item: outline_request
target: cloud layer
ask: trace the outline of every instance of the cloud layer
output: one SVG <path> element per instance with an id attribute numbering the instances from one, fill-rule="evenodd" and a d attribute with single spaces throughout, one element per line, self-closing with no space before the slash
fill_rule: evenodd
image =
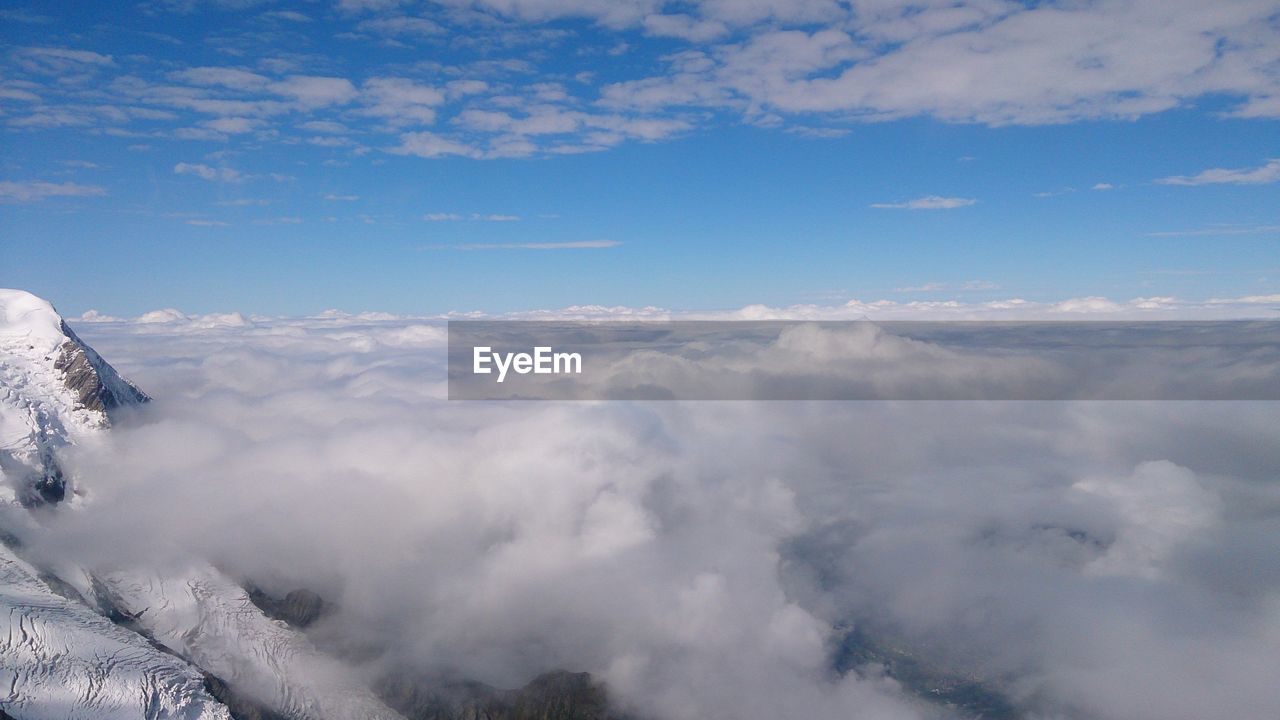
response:
<path id="1" fill-rule="evenodd" d="M 79 323 L 77 331 L 157 399 L 151 415 L 117 428 L 102 448 L 87 448 L 71 463 L 90 512 L 69 514 L 41 552 L 79 557 L 91 566 L 128 560 L 175 564 L 197 555 L 277 590 L 310 586 L 342 608 L 319 632 L 336 643 L 383 649 L 359 669 L 408 662 L 512 687 L 551 667 L 588 670 L 607 680 L 626 706 L 660 718 L 923 717 L 939 715 L 871 664 L 839 677 L 830 669 L 832 649 L 850 623 L 960 676 L 977 677 L 1038 716 L 1141 719 L 1274 716 L 1280 705 L 1271 670 L 1280 647 L 1280 567 L 1273 551 L 1280 504 L 1272 404 L 1080 403 L 465 404 L 444 402 L 443 328 L 434 323 L 369 315 L 266 320 L 230 315 L 191 318 L 169 310 L 136 322 Z"/>
<path id="2" fill-rule="evenodd" d="M 15 72 L 0 88 L 6 123 L 13 128 L 77 127 L 120 135 L 231 141 L 302 143 L 360 154 L 375 151 L 422 157 L 499 158 L 598 151 L 631 141 L 651 142 L 683 134 L 728 119 L 819 135 L 839 134 L 852 123 L 918 116 L 959 123 L 1031 125 L 1103 118 L 1134 118 L 1225 97 L 1225 115 L 1250 118 L 1280 117 L 1280 32 L 1270 0 L 1244 0 L 1208 5 L 1190 0 L 1109 0 L 1105 2 L 1031 4 L 993 0 L 759 2 L 755 0 L 575 2 L 453 0 L 428 6 L 410 3 L 342 3 L 283 13 L 242 8 L 236 24 L 215 24 L 211 41 L 227 60 L 219 63 L 160 63 L 135 54 L 120 57 L 88 48 L 33 43 L 14 47 L 5 61 Z M 404 57 L 452 59 L 368 63 L 354 69 L 316 52 L 313 31 L 375 58 L 396 50 L 418 52 Z M 152 6 L 152 12 L 200 11 L 202 3 Z"/>

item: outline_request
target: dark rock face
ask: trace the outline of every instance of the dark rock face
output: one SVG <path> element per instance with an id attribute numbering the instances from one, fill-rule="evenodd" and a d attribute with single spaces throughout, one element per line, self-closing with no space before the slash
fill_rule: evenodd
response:
<path id="1" fill-rule="evenodd" d="M 117 374 L 113 368 L 82 341 L 63 322 L 62 331 L 71 341 L 62 345 L 60 355 L 55 359 L 54 368 L 63 372 L 64 383 L 76 396 L 78 403 L 85 408 L 106 413 L 120 407 L 148 402 L 151 398 Z"/>
<path id="2" fill-rule="evenodd" d="M 480 682 L 403 669 L 385 674 L 376 681 L 373 690 L 383 702 L 410 720 L 634 720 L 611 710 L 605 687 L 588 674 L 557 671 L 541 675 L 520 689 L 502 690 Z M 250 583 L 244 584 L 251 602 L 268 616 L 304 631 L 335 609 L 317 594 L 307 589 L 292 590 L 281 599 Z M 245 720 L 272 720 L 270 715 L 254 715 L 252 707 L 246 710 L 243 698 L 236 699 L 228 688 L 214 686 L 209 691 L 230 708 L 234 717 Z M 350 653 L 338 648 L 334 651 L 341 657 L 352 658 Z"/>
<path id="3" fill-rule="evenodd" d="M 410 720 L 625 720 L 624 716 L 611 712 L 604 686 L 594 681 L 588 673 L 575 673 L 556 671 L 539 676 L 521 689 L 504 691 L 474 681 L 444 681 L 434 678 L 404 674 L 395 674 L 381 678 L 374 689 L 386 703 Z"/>
<path id="4" fill-rule="evenodd" d="M 63 500 L 66 493 L 66 482 L 62 470 L 51 449 L 42 445 L 39 456 L 39 469 L 27 478 L 26 491 L 19 499 L 25 507 L 35 507 L 46 504 L 53 505 Z"/>
<path id="5" fill-rule="evenodd" d="M 325 613 L 328 607 L 321 597 L 312 591 L 304 589 L 293 590 L 281 598 L 275 597 L 250 584 L 246 589 L 252 602 L 269 617 L 282 621 L 294 628 L 305 629 L 311 625 Z"/>

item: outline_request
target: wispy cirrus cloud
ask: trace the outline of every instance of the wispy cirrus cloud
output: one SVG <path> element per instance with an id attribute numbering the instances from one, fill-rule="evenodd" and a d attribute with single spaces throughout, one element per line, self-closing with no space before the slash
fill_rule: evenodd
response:
<path id="1" fill-rule="evenodd" d="M 1208 169 L 1194 175 L 1165 177 L 1154 181 L 1160 184 L 1180 186 L 1194 186 L 1214 184 L 1226 184 L 1245 185 L 1266 184 L 1280 181 L 1280 159 L 1271 159 L 1259 167 L 1253 168 L 1239 168 L 1235 169 L 1217 168 Z"/>
<path id="2" fill-rule="evenodd" d="M 428 248 L 435 250 L 461 250 L 468 251 L 491 250 L 564 250 L 587 249 L 606 249 L 621 246 L 623 242 L 612 240 L 589 240 L 587 241 L 501 243 L 470 243 L 451 245 L 435 245 Z"/>
<path id="3" fill-rule="evenodd" d="M 1254 295 L 1232 298 L 1214 298 L 1207 301 L 1207 304 L 1214 305 L 1239 304 L 1252 305 L 1276 305 L 1280 306 L 1280 294 L 1270 294 L 1266 295 Z"/>
<path id="4" fill-rule="evenodd" d="M 19 202 L 29 202 L 42 200 L 52 197 L 83 197 L 104 196 L 108 193 L 105 188 L 95 185 L 86 185 L 69 182 L 60 183 L 40 182 L 0 181 L 0 200 L 5 200 Z"/>
<path id="5" fill-rule="evenodd" d="M 920 285 L 896 288 L 895 292 L 905 293 L 924 292 L 974 292 L 1000 289 L 1000 284 L 987 280 L 971 280 L 958 283 L 938 282 L 929 282 Z"/>
<path id="6" fill-rule="evenodd" d="M 261 174 L 247 174 L 229 166 L 220 166 L 216 167 L 202 163 L 179 162 L 173 168 L 173 173 L 179 175 L 192 175 L 201 179 L 212 182 L 237 183 L 249 180 L 262 179 L 269 179 L 276 182 L 287 182 L 297 179 L 293 176 L 276 172 Z M 231 200 L 223 204 L 246 204 L 250 202 L 262 204 L 258 201 Z"/>
<path id="7" fill-rule="evenodd" d="M 1144 235 L 1148 237 L 1180 237 L 1213 236 L 1251 235 L 1280 233 L 1280 225 L 1223 225 L 1215 227 L 1208 227 L 1185 230 L 1148 232 Z"/>
<path id="8" fill-rule="evenodd" d="M 521 216 L 509 214 L 497 214 L 473 213 L 466 215 L 455 213 L 435 212 L 424 215 L 423 219 L 430 222 L 454 222 L 466 220 L 488 222 L 517 222 L 521 220 Z"/>
<path id="9" fill-rule="evenodd" d="M 872 203 L 870 207 L 880 209 L 932 210 L 954 209 L 973 205 L 977 203 L 976 199 L 957 197 L 950 197 L 931 195 L 896 203 Z"/>

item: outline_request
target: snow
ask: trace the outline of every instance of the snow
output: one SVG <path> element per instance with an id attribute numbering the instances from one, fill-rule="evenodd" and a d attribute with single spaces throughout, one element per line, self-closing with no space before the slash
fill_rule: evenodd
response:
<path id="1" fill-rule="evenodd" d="M 62 331 L 62 320 L 50 303 L 36 296 L 21 290 L 0 289 L 0 342 L 16 347 L 27 344 L 27 354 L 46 354 L 51 353 L 67 339 Z"/>
<path id="2" fill-rule="evenodd" d="M 136 720 L 140 718 L 182 718 L 192 720 L 229 720 L 230 714 L 204 689 L 202 673 L 187 662 L 153 647 L 142 636 L 119 627 L 81 602 L 55 593 L 33 567 L 0 544 L 0 708 L 15 718 L 82 720 Z"/>
<path id="3" fill-rule="evenodd" d="M 319 651 L 301 634 L 284 623 L 267 617 L 253 604 L 245 590 L 211 566 L 200 565 L 179 573 L 171 573 L 163 577 L 144 571 L 110 573 L 99 578 L 110 590 L 112 602 L 147 630 L 152 637 L 276 711 L 292 717 L 321 718 L 328 720 L 390 720 L 401 717 L 375 697 L 368 688 L 357 681 L 350 669 Z"/>
<path id="4" fill-rule="evenodd" d="M 62 372 L 53 366 L 64 345 L 72 341 L 64 331 L 62 319 L 48 302 L 23 291 L 0 289 L 0 453 L 7 453 L 13 459 L 33 466 L 40 448 L 53 448 L 73 442 L 109 424 L 105 414 L 81 407 L 74 393 L 66 387 Z"/>
<path id="5" fill-rule="evenodd" d="M 226 710 L 203 689 L 200 667 L 232 685 L 236 690 L 289 717 L 364 720 L 401 717 L 378 700 L 350 669 L 316 649 L 301 633 L 261 613 L 238 584 L 207 563 L 195 560 L 187 570 L 160 574 L 144 567 L 96 574 L 79 567 L 56 567 L 57 584 L 69 597 L 64 597 L 13 549 L 0 544 L 0 708 L 19 718 L 177 718 L 205 720 L 229 718 Z M 68 328 L 50 303 L 20 290 L 0 290 L 0 532 L 45 533 L 19 503 L 21 485 L 32 472 L 47 471 L 58 448 L 96 440 L 111 424 L 105 410 L 87 408 L 68 386 L 67 359 L 83 356 L 92 372 L 81 375 L 124 403 L 146 399 Z M 119 626 L 100 613 L 98 605 L 133 615 L 137 626 L 174 655 L 156 647 L 140 634 Z M 93 512 L 92 501 L 56 507 L 56 512 Z M 244 323 L 238 315 L 215 318 L 218 324 Z"/>

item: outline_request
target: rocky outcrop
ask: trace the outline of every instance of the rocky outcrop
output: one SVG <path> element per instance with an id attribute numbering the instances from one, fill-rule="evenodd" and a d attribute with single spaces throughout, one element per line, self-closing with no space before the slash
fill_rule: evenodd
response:
<path id="1" fill-rule="evenodd" d="M 150 398 L 133 384 L 123 378 L 104 360 L 81 340 L 65 323 L 61 321 L 60 328 L 67 338 L 54 362 L 54 368 L 62 373 L 62 383 L 74 396 L 79 407 L 105 414 L 109 419 L 112 411 L 122 407 L 148 402 Z"/>
<path id="2" fill-rule="evenodd" d="M 506 691 L 473 681 L 451 681 L 419 675 L 396 673 L 386 676 L 375 685 L 375 690 L 387 704 L 411 720 L 625 720 L 623 715 L 611 711 L 605 687 L 586 673 L 557 671 L 541 675 L 522 688 Z"/>
<path id="3" fill-rule="evenodd" d="M 50 303 L 25 292 L 0 289 L 0 471 L 9 496 L 27 506 L 55 504 L 63 500 L 67 490 L 64 475 L 55 455 L 58 449 L 111 425 L 113 412 L 149 401 L 147 395 L 122 377 L 68 327 Z"/>
<path id="4" fill-rule="evenodd" d="M 252 602 L 269 617 L 283 622 L 297 629 L 305 629 L 315 623 L 326 611 L 328 607 L 321 597 L 310 590 L 302 589 L 290 591 L 282 598 L 278 598 L 252 585 L 248 585 L 246 589 Z"/>

